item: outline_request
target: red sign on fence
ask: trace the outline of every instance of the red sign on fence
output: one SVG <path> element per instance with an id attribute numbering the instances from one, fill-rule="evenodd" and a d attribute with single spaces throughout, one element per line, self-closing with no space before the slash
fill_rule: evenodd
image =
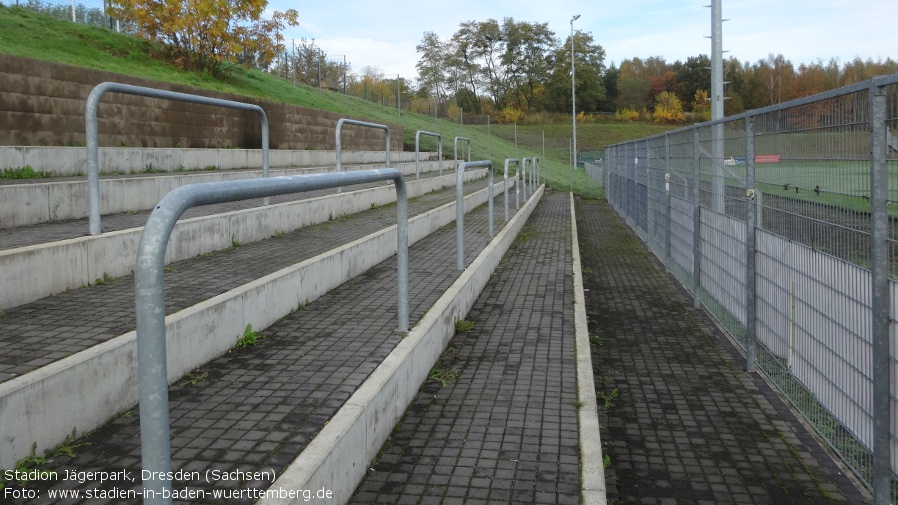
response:
<path id="1" fill-rule="evenodd" d="M 755 163 L 776 163 L 780 162 L 780 155 L 776 154 L 771 155 L 756 155 L 755 159 Z"/>

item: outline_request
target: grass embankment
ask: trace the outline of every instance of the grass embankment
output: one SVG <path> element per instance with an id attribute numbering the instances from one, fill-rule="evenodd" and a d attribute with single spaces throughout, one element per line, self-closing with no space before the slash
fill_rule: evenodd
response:
<path id="1" fill-rule="evenodd" d="M 489 154 L 499 174 L 506 158 L 542 156 L 541 146 L 531 142 L 519 142 L 518 146 L 493 132 L 488 136 L 486 126 L 470 126 L 387 107 L 366 100 L 288 82 L 271 74 L 256 70 L 233 67 L 226 77 L 219 79 L 207 73 L 182 70 L 164 61 L 165 48 L 130 36 L 91 26 L 63 21 L 22 9 L 0 5 L 0 26 L 4 27 L 0 40 L 0 53 L 72 65 L 171 83 L 265 99 L 362 118 L 377 122 L 402 123 L 405 145 L 414 145 L 416 131 L 425 130 L 442 134 L 444 155 L 451 157 L 453 152 L 453 140 L 457 135 L 471 139 L 472 159 L 486 159 Z M 519 126 L 520 134 L 534 138 L 545 132 L 547 149 L 541 166 L 550 187 L 567 190 L 571 182 L 568 145 L 572 127 L 568 124 Z M 609 144 L 662 132 L 668 128 L 651 125 L 606 123 L 578 126 L 578 145 L 590 149 L 599 149 Z M 574 191 L 585 197 L 602 197 L 602 190 L 580 170 L 574 173 L 573 181 Z M 422 150 L 436 150 L 435 138 L 422 137 Z"/>

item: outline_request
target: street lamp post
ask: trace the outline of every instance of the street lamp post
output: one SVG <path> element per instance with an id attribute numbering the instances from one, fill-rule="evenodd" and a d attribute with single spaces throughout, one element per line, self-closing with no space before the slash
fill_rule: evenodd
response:
<path id="1" fill-rule="evenodd" d="M 574 170 L 576 170 L 577 151 L 576 126 L 576 111 L 575 88 L 575 64 L 574 41 L 574 33 L 573 22 L 578 19 L 581 15 L 575 15 L 570 19 L 571 31 L 571 39 L 572 89 L 572 124 L 573 128 L 572 137 L 572 175 Z"/>

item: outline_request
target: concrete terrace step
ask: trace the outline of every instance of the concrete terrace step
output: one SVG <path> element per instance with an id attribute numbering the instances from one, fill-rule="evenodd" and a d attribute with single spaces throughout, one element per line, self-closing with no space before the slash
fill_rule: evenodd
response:
<path id="1" fill-rule="evenodd" d="M 0 229 L 11 228 L 41 223 L 84 218 L 88 216 L 87 207 L 88 189 L 86 176 L 33 180 L 0 180 L 0 200 L 5 203 L 0 209 Z M 100 179 L 100 208 L 103 215 L 152 209 L 162 197 L 176 187 L 188 184 L 257 178 L 262 176 L 262 169 L 245 169 L 207 172 L 202 171 L 169 173 L 137 174 L 118 176 L 105 176 Z M 335 165 L 321 165 L 312 167 L 290 167 L 269 169 L 269 176 L 273 177 L 332 172 L 336 169 Z M 407 178 L 414 179 L 417 165 L 413 162 L 403 162 L 390 164 Z M 420 172 L 439 172 L 440 161 L 421 161 Z M 384 168 L 384 163 L 344 166 L 344 170 Z M 442 164 L 447 171 L 453 163 L 443 161 Z"/>
<path id="2" fill-rule="evenodd" d="M 188 487 L 198 494 L 174 503 L 251 503 L 253 490 L 267 488 L 309 444 L 316 434 L 341 422 L 331 419 L 353 394 L 371 388 L 363 385 L 368 377 L 381 375 L 382 366 L 394 360 L 393 352 L 401 348 L 411 352 L 401 371 L 384 391 L 401 394 L 362 415 L 363 443 L 353 448 L 365 458 L 380 445 L 405 407 L 403 403 L 424 379 L 452 332 L 455 319 L 462 318 L 480 289 L 468 282 L 451 288 L 469 301 L 436 310 L 440 296 L 457 278 L 477 269 L 484 284 L 493 269 L 478 257 L 464 273 L 455 270 L 455 226 L 446 226 L 417 242 L 410 250 L 410 320 L 414 328 L 406 338 L 395 331 L 395 263 L 389 260 L 278 321 L 263 332 L 264 338 L 258 345 L 229 352 L 171 385 L 172 469 L 182 471 L 174 486 L 180 491 Z M 139 422 L 135 411 L 129 411 L 78 442 L 75 459 L 55 458 L 43 468 L 62 476 L 66 469 L 83 471 L 118 468 L 139 477 L 135 481 L 117 480 L 100 484 L 94 478 L 81 483 L 52 478 L 28 484 L 42 496 L 28 503 L 52 503 L 48 489 L 116 489 L 125 493 L 140 491 Z M 465 248 L 470 259 L 487 246 L 485 205 L 466 216 Z M 205 482 L 206 470 L 268 472 L 263 478 Z M 243 498 L 235 501 L 212 497 L 212 488 L 237 491 Z M 426 327 L 438 327 L 437 333 L 416 344 Z M 517 231 L 504 232 L 506 248 Z M 352 488 L 355 483 L 334 482 Z M 356 458 L 346 464 L 358 467 Z M 68 503 L 89 503 L 85 500 L 73 500 Z M 501 248 L 492 252 L 501 257 Z M 302 466 L 302 457 L 294 463 Z"/>
<path id="3" fill-rule="evenodd" d="M 0 284 L 8 288 L 0 292 L 0 309 L 16 306 L 71 289 L 91 284 L 97 279 L 125 275 L 131 271 L 138 241 L 147 213 L 135 215 L 119 214 L 104 221 L 118 230 L 94 236 L 82 236 L 87 222 L 52 223 L 0 232 L 0 241 L 9 244 L 31 244 L 0 251 Z M 234 243 L 249 243 L 306 226 L 395 201 L 395 192 L 390 185 L 371 185 L 366 189 L 334 194 L 335 190 L 305 193 L 273 200 L 276 205 L 260 206 L 256 200 L 200 207 L 187 212 L 178 223 L 168 248 L 166 262 L 175 261 L 227 248 Z M 409 181 L 407 185 L 410 198 L 456 184 L 454 174 Z M 472 171 L 465 174 L 466 181 L 483 175 L 486 171 Z M 333 196 L 313 198 L 308 197 L 323 194 Z"/>
<path id="4" fill-rule="evenodd" d="M 262 149 L 192 148 L 158 148 L 98 147 L 98 163 L 101 172 L 119 172 L 128 173 L 139 172 L 150 166 L 157 171 L 174 172 L 184 169 L 201 169 L 208 166 L 215 166 L 224 170 L 235 170 L 262 166 Z M 30 166 L 36 171 L 49 172 L 63 177 L 68 176 L 84 175 L 87 162 L 87 151 L 85 147 L 5 146 L 0 146 L 0 170 Z M 336 150 L 301 150 L 269 149 L 269 164 L 270 168 L 295 167 L 309 167 L 336 164 Z M 347 164 L 384 163 L 385 151 L 365 151 L 343 150 L 341 154 L 341 162 Z M 415 153 L 404 151 L 391 151 L 391 164 L 415 161 Z M 421 161 L 437 155 L 433 152 L 421 152 L 420 156 Z"/>
<path id="5" fill-rule="evenodd" d="M 86 432 L 124 410 L 137 399 L 134 375 L 133 281 L 130 276 L 103 285 L 77 290 L 6 310 L 0 326 L 4 330 L 0 342 L 7 352 L 0 356 L 0 439 L 11 449 L 0 453 L 0 467 L 6 468 L 28 452 L 35 441 L 39 448 L 52 447 L 75 428 Z M 335 221 L 201 258 L 170 264 L 166 282 L 171 381 L 229 349 L 248 322 L 262 329 L 301 305 L 313 300 L 395 252 L 395 209 L 373 209 Z M 453 190 L 426 194 L 410 203 L 410 243 L 454 220 Z M 486 201 L 486 190 L 482 189 L 466 198 L 466 209 Z M 485 185 L 482 180 L 465 186 L 468 193 Z"/>

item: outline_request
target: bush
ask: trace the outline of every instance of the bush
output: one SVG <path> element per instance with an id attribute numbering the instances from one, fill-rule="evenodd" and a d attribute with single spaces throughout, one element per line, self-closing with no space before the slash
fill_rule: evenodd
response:
<path id="1" fill-rule="evenodd" d="M 639 112 L 633 109 L 627 108 L 619 110 L 615 113 L 615 119 L 619 121 L 623 121 L 630 122 L 638 121 L 640 116 Z"/>

